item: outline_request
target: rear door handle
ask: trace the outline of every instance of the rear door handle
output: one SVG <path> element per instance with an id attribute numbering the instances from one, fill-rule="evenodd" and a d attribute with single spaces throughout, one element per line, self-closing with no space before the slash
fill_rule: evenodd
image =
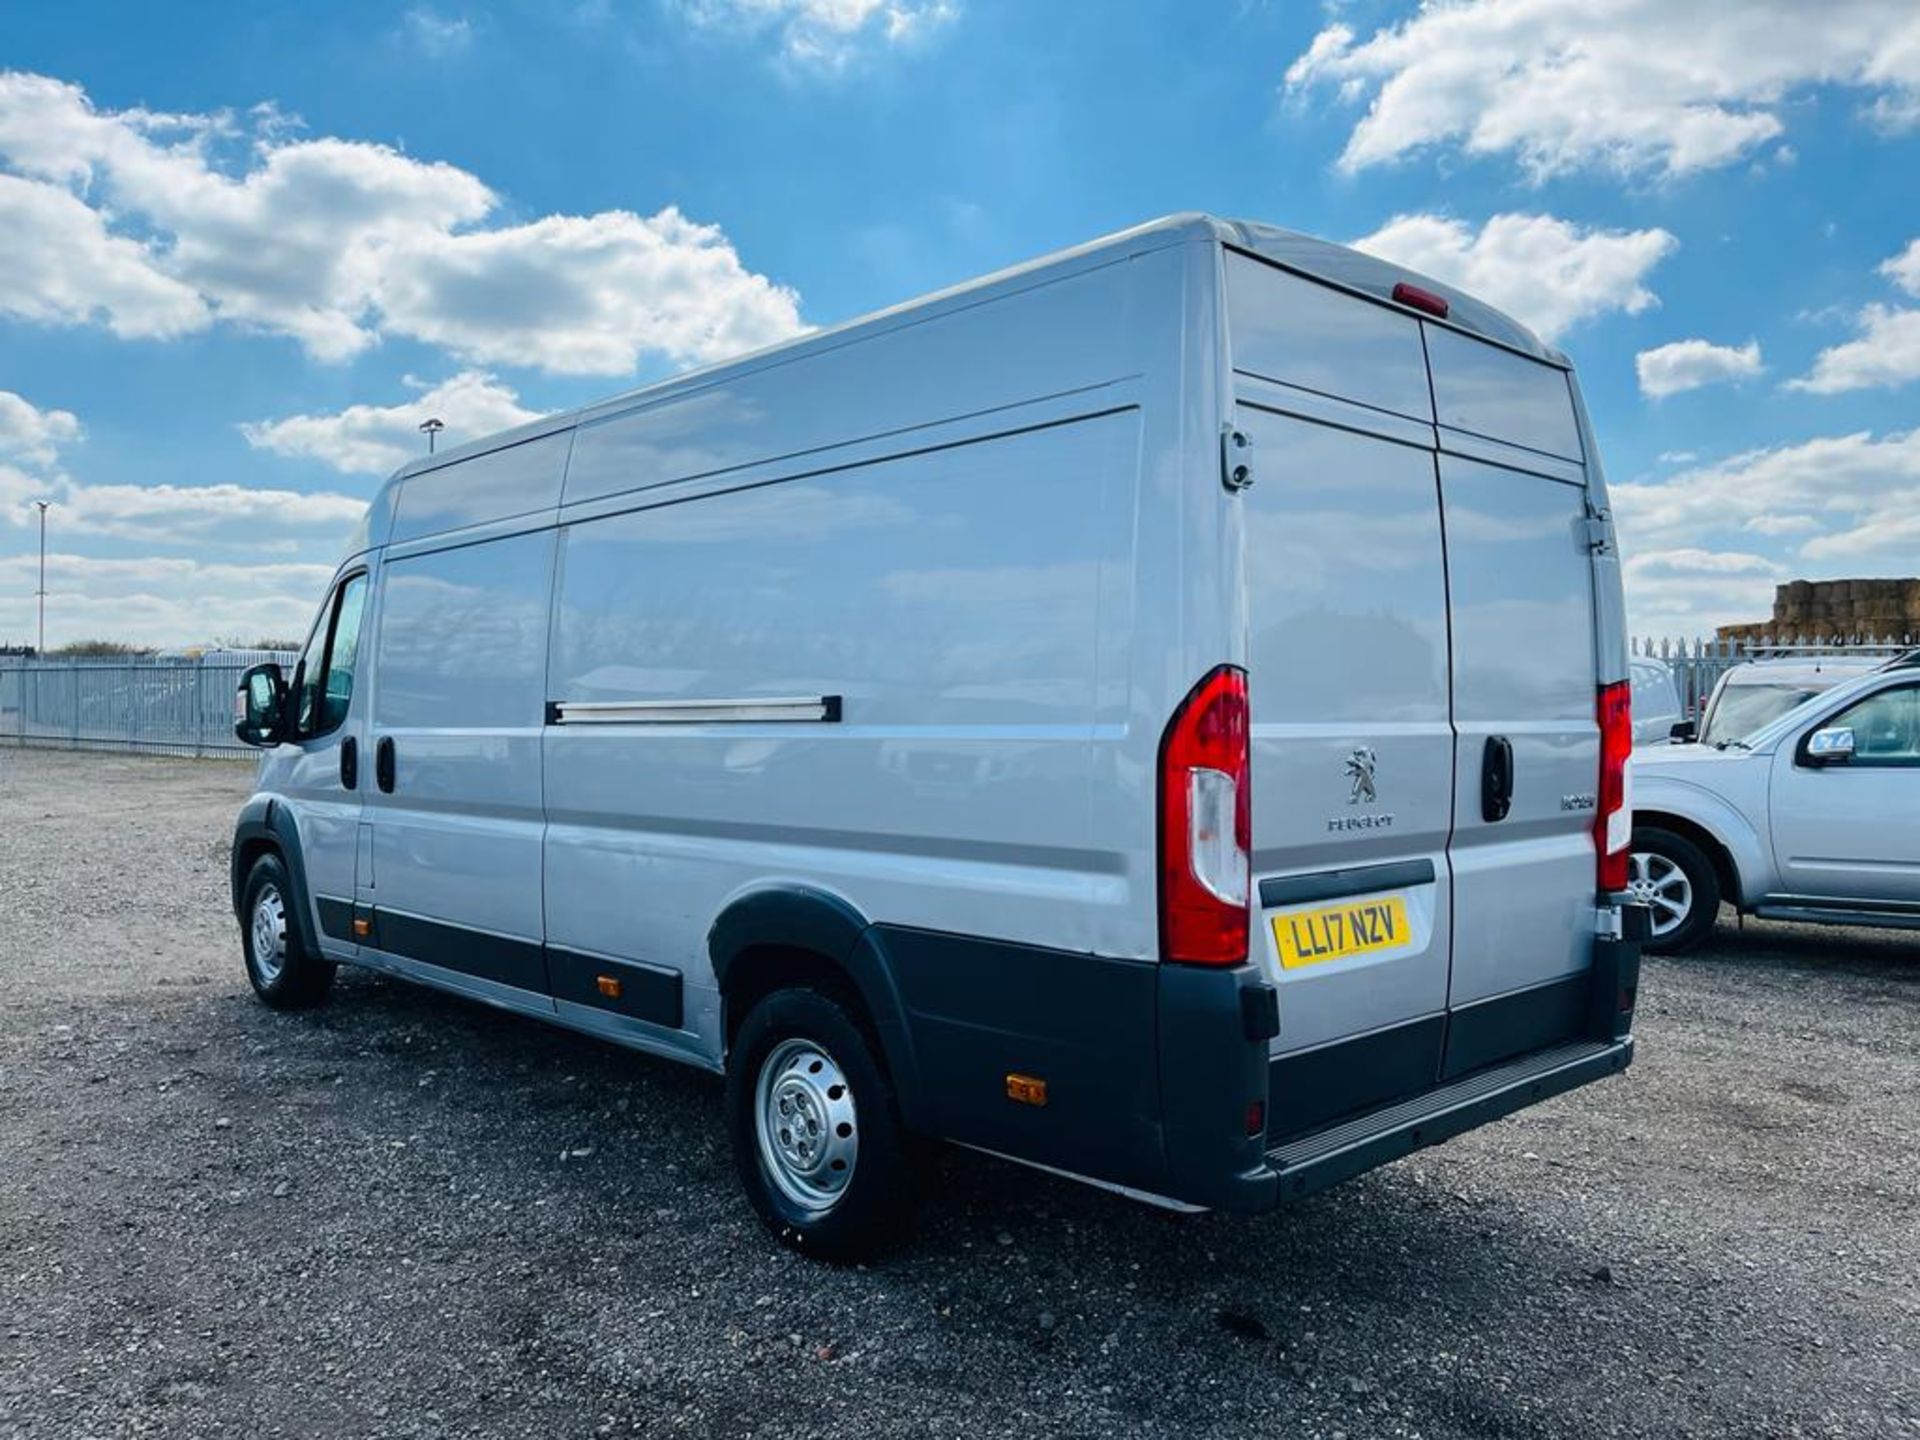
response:
<path id="1" fill-rule="evenodd" d="M 343 739 L 339 747 L 338 761 L 340 781 L 343 788 L 350 791 L 357 788 L 357 742 L 354 736 L 349 735 Z"/>
<path id="2" fill-rule="evenodd" d="M 394 743 L 391 737 L 381 737 L 376 744 L 376 782 L 382 793 L 392 793 L 395 786 L 395 754 Z"/>
<path id="3" fill-rule="evenodd" d="M 1489 736 L 1484 744 L 1481 797 L 1483 821 L 1494 823 L 1504 819 L 1510 812 L 1514 781 L 1514 761 L 1512 745 L 1505 736 Z"/>

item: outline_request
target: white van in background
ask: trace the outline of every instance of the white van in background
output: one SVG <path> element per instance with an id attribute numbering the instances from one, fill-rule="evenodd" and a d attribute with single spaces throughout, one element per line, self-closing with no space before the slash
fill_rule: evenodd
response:
<path id="1" fill-rule="evenodd" d="M 290 678 L 260 666 L 243 683 L 237 733 L 267 750 L 233 847 L 233 895 L 254 988 L 274 1006 L 321 1000 L 337 963 L 362 964 L 722 1073 L 742 1184 L 775 1233 L 817 1254 L 854 1255 L 896 1230 L 912 1196 L 909 1134 L 939 1137 L 1180 1206 L 1267 1209 L 1628 1064 L 1643 908 L 1619 903 L 1626 883 L 1628 672 L 1613 527 L 1589 427 L 1565 358 L 1484 304 L 1347 249 L 1267 227 L 1186 215 L 1154 223 L 857 322 L 408 465 L 374 501 Z"/>
<path id="2" fill-rule="evenodd" d="M 1631 700 L 1634 743 L 1636 747 L 1665 743 L 1675 737 L 1676 727 L 1681 727 L 1686 718 L 1680 692 L 1671 668 L 1664 659 L 1636 655 L 1630 661 Z"/>

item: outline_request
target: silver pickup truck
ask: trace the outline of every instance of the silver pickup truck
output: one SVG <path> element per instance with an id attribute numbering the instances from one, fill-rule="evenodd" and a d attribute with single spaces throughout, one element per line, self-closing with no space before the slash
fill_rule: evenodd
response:
<path id="1" fill-rule="evenodd" d="M 1652 950 L 1672 953 L 1695 946 L 1711 932 L 1722 900 L 1744 912 L 1767 918 L 1920 929 L 1920 650 L 1831 688 L 1745 735 L 1713 745 L 1664 746 L 1636 753 L 1630 765 L 1635 816 L 1630 855 L 1630 891 L 1653 910 Z"/>

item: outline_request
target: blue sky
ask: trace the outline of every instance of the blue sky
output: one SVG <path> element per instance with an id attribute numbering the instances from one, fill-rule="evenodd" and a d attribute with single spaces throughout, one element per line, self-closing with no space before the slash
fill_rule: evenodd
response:
<path id="1" fill-rule="evenodd" d="M 634 0 L 417 5 L 77 6 L 14 0 L 0 16 L 0 641 L 32 637 L 33 498 L 52 498 L 49 641 L 108 634 L 160 644 L 302 630 L 354 512 L 437 412 L 455 440 L 875 308 L 1172 210 L 1211 209 L 1355 242 L 1484 295 L 1547 333 L 1579 363 L 1618 500 L 1636 628 L 1676 632 L 1762 616 L 1781 579 L 1920 573 L 1920 7 L 1903 0 L 1755 0 L 1712 8 L 1651 0 L 1456 0 L 1428 5 L 1232 0 Z"/>

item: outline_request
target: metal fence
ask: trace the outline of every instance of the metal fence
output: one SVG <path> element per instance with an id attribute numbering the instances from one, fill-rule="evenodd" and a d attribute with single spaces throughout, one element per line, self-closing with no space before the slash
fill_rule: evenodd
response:
<path id="1" fill-rule="evenodd" d="M 275 660 L 290 672 L 297 657 L 290 652 L 221 650 L 197 656 L 94 659 L 0 657 L 0 744 L 202 756 L 244 756 L 254 753 L 233 737 L 233 700 L 240 675 L 251 665 Z M 1893 656 L 1920 644 L 1920 636 L 1886 637 L 1820 645 L 1784 644 L 1756 641 L 1633 639 L 1633 656 L 1663 660 L 1673 673 L 1685 715 L 1697 718 L 1720 675 L 1733 666 L 1755 659 L 1844 654 Z"/>
<path id="2" fill-rule="evenodd" d="M 1738 664 L 1767 659 L 1814 658 L 1824 656 L 1882 656 L 1890 659 L 1920 645 L 1920 635 L 1836 640 L 1827 644 L 1777 643 L 1764 639 L 1753 641 L 1720 640 L 1679 640 L 1635 638 L 1631 645 L 1633 657 L 1659 659 L 1667 664 L 1677 686 L 1684 716 L 1698 719 L 1720 676 Z"/>
<path id="3" fill-rule="evenodd" d="M 0 657 L 0 744 L 198 756 L 241 756 L 255 753 L 233 738 L 233 704 L 240 675 L 253 664 L 276 660 L 289 670 L 297 657 L 285 652 L 223 650 L 196 656 L 95 659 Z"/>

